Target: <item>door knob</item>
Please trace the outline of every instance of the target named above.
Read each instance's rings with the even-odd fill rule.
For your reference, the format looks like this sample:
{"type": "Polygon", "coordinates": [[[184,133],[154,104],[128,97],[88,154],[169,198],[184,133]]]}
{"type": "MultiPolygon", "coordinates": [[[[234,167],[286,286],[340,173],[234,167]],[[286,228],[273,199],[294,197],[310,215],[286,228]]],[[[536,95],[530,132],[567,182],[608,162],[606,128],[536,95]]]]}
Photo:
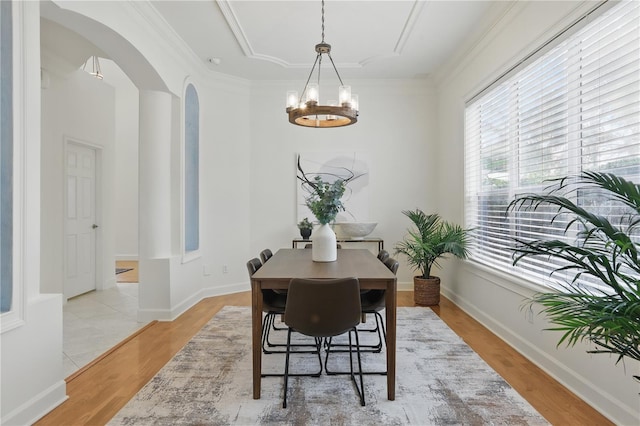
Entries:
{"type": "Polygon", "coordinates": [[[92,227],[92,229],[95,229],[99,227],[97,224],[93,224],[92,227]]]}

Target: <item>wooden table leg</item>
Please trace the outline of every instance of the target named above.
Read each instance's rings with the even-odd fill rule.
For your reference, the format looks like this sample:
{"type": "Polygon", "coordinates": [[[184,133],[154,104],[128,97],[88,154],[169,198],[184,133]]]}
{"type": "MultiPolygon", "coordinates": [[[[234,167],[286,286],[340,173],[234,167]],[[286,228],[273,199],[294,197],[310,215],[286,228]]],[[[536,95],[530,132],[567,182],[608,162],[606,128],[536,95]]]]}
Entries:
{"type": "Polygon", "coordinates": [[[387,356],[387,378],[388,400],[395,401],[396,356],[396,313],[397,297],[396,293],[397,289],[397,283],[395,279],[387,284],[387,289],[385,293],[385,301],[387,341],[386,340],[387,356]]]}
{"type": "Polygon", "coordinates": [[[251,284],[252,290],[252,345],[253,367],[253,399],[260,399],[261,387],[261,345],[262,323],[262,294],[260,282],[252,280],[251,284]]]}

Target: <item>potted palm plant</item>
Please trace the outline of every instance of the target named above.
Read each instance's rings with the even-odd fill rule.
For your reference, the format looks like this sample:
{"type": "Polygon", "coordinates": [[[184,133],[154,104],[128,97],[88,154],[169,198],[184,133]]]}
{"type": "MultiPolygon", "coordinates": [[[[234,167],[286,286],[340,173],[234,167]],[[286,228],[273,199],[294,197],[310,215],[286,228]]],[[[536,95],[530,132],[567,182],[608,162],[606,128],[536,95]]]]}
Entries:
{"type": "Polygon", "coordinates": [[[438,260],[448,254],[464,260],[468,254],[467,246],[471,231],[443,220],[438,214],[426,214],[418,208],[414,211],[408,210],[402,211],[412,222],[416,229],[409,229],[406,237],[395,246],[395,253],[406,255],[409,265],[420,274],[414,277],[414,301],[417,305],[430,306],[439,304],[440,294],[440,278],[430,274],[434,265],[438,266],[438,260]]]}
{"type": "MultiPolygon", "coordinates": [[[[550,274],[558,272],[569,273],[569,279],[557,283],[558,291],[536,293],[525,306],[537,303],[543,306],[542,311],[555,326],[549,329],[563,332],[558,345],[566,341],[567,346],[572,346],[579,341],[587,341],[595,344],[595,349],[587,352],[614,354],[618,356],[616,363],[626,357],[640,361],[640,258],[638,252],[638,239],[640,223],[640,186],[613,174],[593,172],[584,172],[576,177],[559,179],[550,186],[544,194],[529,194],[518,197],[511,202],[508,209],[534,210],[543,205],[558,208],[554,220],[560,215],[568,215],[569,221],[564,233],[577,226],[576,238],[561,240],[516,240],[517,245],[514,249],[514,266],[525,257],[537,256],[561,262],[550,274]],[[571,200],[578,194],[591,193],[595,190],[604,195],[607,206],[623,210],[609,218],[594,213],[571,200]],[[592,282],[601,283],[598,289],[585,284],[584,277],[590,277],[592,282]]],[[[640,376],[633,376],[639,381],[640,376]]]]}

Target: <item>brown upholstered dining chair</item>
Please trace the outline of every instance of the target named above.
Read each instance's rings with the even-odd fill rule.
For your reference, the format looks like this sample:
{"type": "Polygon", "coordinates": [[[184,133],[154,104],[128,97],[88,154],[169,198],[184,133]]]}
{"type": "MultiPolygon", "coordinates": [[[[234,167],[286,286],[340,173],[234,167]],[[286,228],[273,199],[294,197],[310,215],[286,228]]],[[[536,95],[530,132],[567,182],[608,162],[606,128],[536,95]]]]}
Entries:
{"type": "MultiPolygon", "coordinates": [[[[260,258],[262,262],[262,264],[266,263],[273,255],[272,251],[268,248],[263,250],[260,253],[260,258]]],[[[286,290],[274,289],[273,291],[276,293],[281,294],[285,294],[285,296],[287,292],[286,290]]],[[[286,330],[286,328],[282,327],[276,327],[274,323],[272,327],[276,330],[286,330]]]]}
{"type": "MultiPolygon", "coordinates": [[[[262,289],[263,301],[263,312],[266,314],[264,320],[261,333],[262,341],[262,350],[264,354],[280,353],[284,353],[285,349],[273,349],[278,347],[285,348],[286,344],[271,343],[270,338],[270,331],[288,330],[288,327],[281,328],[275,326],[275,321],[278,316],[284,315],[287,298],[286,290],[281,292],[270,289],[262,289]]],[[[258,258],[253,258],[246,263],[250,278],[258,270],[263,266],[258,258]]],[[[297,343],[293,347],[308,348],[315,348],[315,344],[297,343]]],[[[303,353],[316,353],[316,350],[303,350],[301,349],[296,352],[303,353]]],[[[304,375],[319,376],[322,370],[311,374],[299,374],[304,375]]],[[[282,376],[282,374],[276,374],[268,376],[282,376]]]]}
{"type": "MultiPolygon", "coordinates": [[[[285,310],[285,322],[289,328],[287,340],[283,397],[283,409],[287,404],[291,333],[295,331],[315,338],[318,350],[321,348],[323,339],[348,333],[350,349],[352,344],[352,333],[355,334],[355,351],[357,355],[359,384],[354,373],[353,362],[353,351],[349,350],[350,368],[350,376],[354,384],[362,406],[365,405],[361,359],[359,348],[359,339],[356,327],[359,323],[361,313],[359,280],[353,277],[336,279],[311,279],[295,278],[290,281],[287,304],[285,310]]],[[[321,355],[317,356],[322,369],[321,355]]]]}
{"type": "Polygon", "coordinates": [[[385,266],[395,275],[396,274],[399,267],[399,262],[393,258],[389,258],[384,261],[385,266]]]}
{"type": "MultiPolygon", "coordinates": [[[[374,314],[376,325],[375,329],[371,331],[377,331],[379,340],[377,347],[381,350],[383,342],[386,341],[386,331],[384,325],[383,319],[380,313],[385,307],[385,290],[372,290],[369,292],[361,295],[362,312],[365,314],[374,314]]],[[[385,266],[396,276],[399,266],[399,262],[393,258],[390,257],[384,261],[385,266]]]]}
{"type": "Polygon", "coordinates": [[[384,263],[390,256],[390,255],[386,250],[382,249],[383,250],[380,250],[377,256],[377,257],[380,261],[384,263]]]}
{"type": "MultiPolygon", "coordinates": [[[[283,315],[284,313],[286,302],[286,294],[279,294],[272,290],[268,289],[262,289],[263,301],[263,311],[266,315],[262,327],[262,345],[264,353],[270,353],[271,351],[267,349],[267,344],[270,330],[274,322],[277,315],[283,315]]],[[[246,266],[249,273],[250,279],[262,266],[261,261],[257,258],[253,258],[247,262],[246,266]]]]}
{"type": "MultiPolygon", "coordinates": [[[[360,294],[361,303],[361,310],[362,314],[373,314],[375,319],[376,324],[374,328],[359,328],[358,332],[374,332],[378,334],[378,343],[369,345],[361,345],[360,350],[370,352],[381,352],[383,344],[386,340],[386,331],[383,318],[380,312],[386,307],[385,290],[371,290],[360,294]]],[[[331,371],[328,367],[329,352],[344,352],[346,349],[337,349],[336,347],[344,347],[344,344],[340,344],[333,348],[329,345],[325,345],[326,354],[325,359],[325,369],[328,375],[341,374],[348,374],[347,372],[331,371]]],[[[393,258],[388,258],[384,263],[391,272],[395,275],[399,267],[399,262],[393,258]]],[[[386,375],[387,371],[367,371],[362,374],[373,374],[386,375]]]]}
{"type": "Polygon", "coordinates": [[[260,258],[263,264],[267,262],[273,255],[272,251],[269,249],[264,249],[260,254],[260,258]]]}

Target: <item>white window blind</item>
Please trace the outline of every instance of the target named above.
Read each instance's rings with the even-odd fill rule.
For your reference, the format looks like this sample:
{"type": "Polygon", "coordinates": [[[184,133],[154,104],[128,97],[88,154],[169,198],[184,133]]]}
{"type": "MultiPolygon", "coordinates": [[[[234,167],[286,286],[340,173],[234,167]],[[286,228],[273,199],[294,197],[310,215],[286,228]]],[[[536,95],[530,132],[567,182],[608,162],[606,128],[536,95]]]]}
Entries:
{"type": "MultiPolygon", "coordinates": [[[[557,211],[548,209],[507,214],[506,209],[515,196],[525,193],[542,192],[549,184],[548,180],[587,171],[609,172],[640,183],[640,2],[626,1],[613,6],[568,37],[558,37],[557,45],[503,78],[466,106],[465,117],[465,225],[477,229],[471,248],[471,258],[479,262],[544,283],[554,266],[546,259],[524,258],[515,269],[512,264],[514,238],[525,239],[563,238],[566,222],[550,220],[557,211]]],[[[620,214],[596,194],[576,193],[576,201],[603,215],[615,216],[620,214]]]]}

